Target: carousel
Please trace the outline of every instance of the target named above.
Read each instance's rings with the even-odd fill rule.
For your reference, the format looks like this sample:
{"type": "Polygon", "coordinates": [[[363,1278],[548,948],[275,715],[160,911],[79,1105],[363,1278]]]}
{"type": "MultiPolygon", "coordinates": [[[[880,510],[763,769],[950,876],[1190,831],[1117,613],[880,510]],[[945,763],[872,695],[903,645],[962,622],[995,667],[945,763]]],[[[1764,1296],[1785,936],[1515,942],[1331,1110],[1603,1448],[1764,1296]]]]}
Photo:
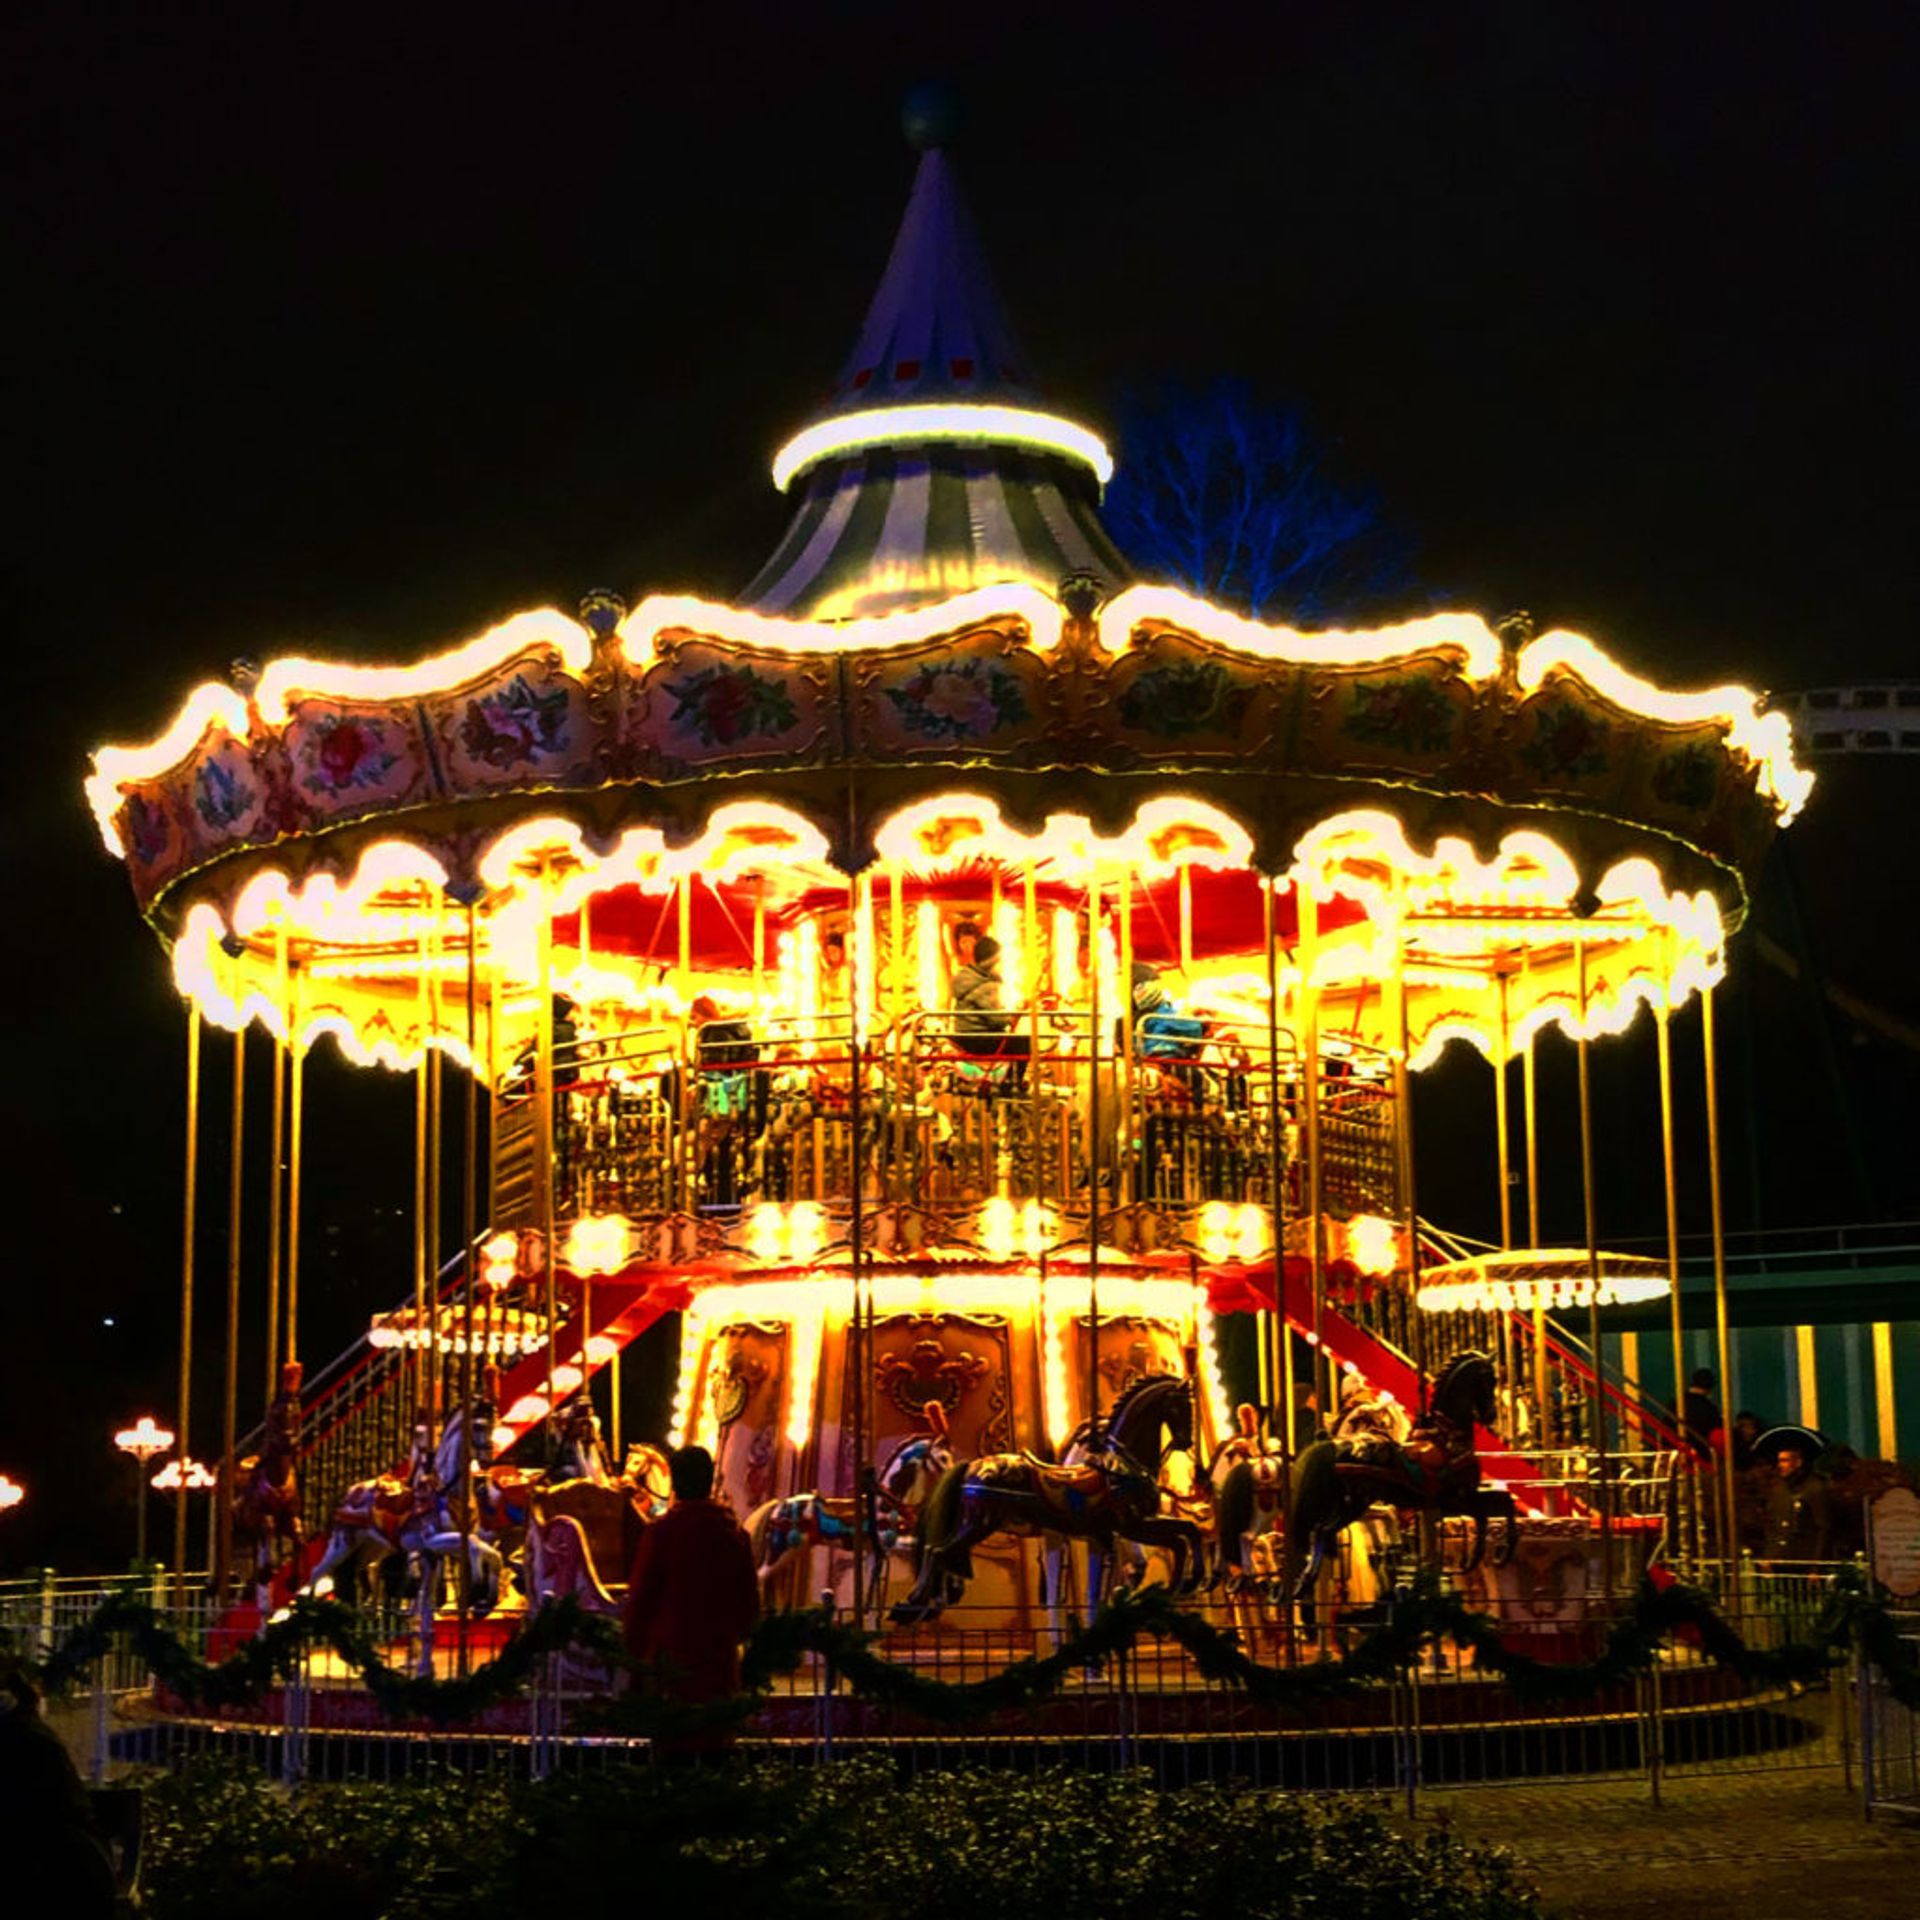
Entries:
{"type": "MultiPolygon", "coordinates": [[[[1605,1307],[1668,1293],[1678,1265],[1610,1253],[1593,1217],[1586,1049],[1651,1021],[1667,1088],[1671,1016],[1701,998],[1711,1092],[1713,991],[1767,844],[1808,795],[1785,721],[1741,689],[1665,690],[1579,635],[1449,611],[1370,631],[1290,631],[1137,578],[1099,521],[1111,456],[1096,432],[1044,399],[1001,311],[944,149],[927,146],[880,286],[832,393],[772,457],[794,514],[779,548],[734,602],[596,592],[390,667],[283,658],[198,688],[152,741],[98,751],[87,795],[183,999],[194,1143],[204,1054],[272,1054],[269,1112],[233,1112],[232,1188],[189,1147],[189,1206],[241,1205],[239,1128],[271,1133],[265,1266],[196,1279],[189,1231],[177,1430],[189,1431],[194,1354],[226,1284],[220,1587],[284,1593],[407,1540],[470,1569],[427,1602],[462,1612],[566,1590],[616,1602],[628,1547],[661,1496],[661,1450],[704,1445],[778,1595],[837,1600],[902,1639],[1013,1623],[1098,1597],[1108,1560],[1196,1589],[1223,1567],[1306,1579],[1352,1518],[1386,1507],[1502,1532],[1632,1533],[1648,1516],[1608,1492],[1621,1456],[1680,1447],[1669,1416],[1594,1361],[1605,1307]],[[302,1347],[304,1063],[318,1046],[407,1085],[417,1121],[415,1260],[368,1298],[365,1339],[320,1367],[302,1347]],[[1489,1063],[1504,1244],[1463,1246],[1422,1214],[1409,1081],[1456,1045],[1489,1063]],[[1587,1243],[1539,1247],[1535,1040],[1557,1026],[1580,1048],[1587,1243]],[[677,1343],[670,1431],[621,1433],[620,1356],[640,1338],[677,1343]],[[240,1314],[264,1316],[277,1392],[256,1435],[230,1357],[240,1314]]],[[[1682,1156],[1668,1099],[1642,1150],[1682,1156]]]]}

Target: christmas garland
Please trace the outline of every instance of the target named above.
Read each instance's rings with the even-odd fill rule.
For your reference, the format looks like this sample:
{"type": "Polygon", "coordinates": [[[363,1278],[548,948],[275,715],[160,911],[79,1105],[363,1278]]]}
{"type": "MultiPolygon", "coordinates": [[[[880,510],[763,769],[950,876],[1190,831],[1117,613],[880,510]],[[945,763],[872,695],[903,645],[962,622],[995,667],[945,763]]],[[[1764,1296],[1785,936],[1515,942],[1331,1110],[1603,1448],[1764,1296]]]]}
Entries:
{"type": "MultiPolygon", "coordinates": [[[[1391,1603],[1387,1617],[1336,1660],[1324,1658],[1282,1669],[1248,1656],[1235,1633],[1181,1610],[1160,1587],[1114,1599],[1049,1654],[1030,1656],[978,1681],[944,1682],[877,1654],[874,1635],[821,1609],[775,1612],[758,1622],[745,1650],[740,1697],[692,1706],[644,1689],[600,1704],[592,1717],[607,1729],[667,1736],[740,1723],[752,1715],[774,1683],[814,1654],[853,1696],[928,1721],[954,1725],[1022,1708],[1055,1693],[1070,1674],[1125,1657],[1145,1638],[1175,1642],[1205,1679],[1240,1690],[1256,1703],[1295,1710],[1401,1678],[1417,1666],[1424,1646],[1448,1639],[1469,1653],[1476,1671],[1496,1675],[1526,1701],[1567,1703],[1587,1700],[1653,1670],[1658,1650],[1677,1633],[1692,1633],[1706,1657],[1752,1684],[1805,1685],[1820,1679],[1850,1647],[1879,1670],[1895,1700],[1920,1711],[1920,1657],[1851,1569],[1835,1577],[1812,1640],[1766,1649],[1750,1646],[1697,1588],[1646,1583],[1589,1662],[1546,1662],[1505,1646],[1497,1622],[1469,1609],[1426,1574],[1391,1603]]],[[[625,1652],[617,1624],[566,1599],[542,1606],[496,1656],[464,1676],[442,1679],[403,1674],[385,1663],[377,1638],[338,1600],[303,1597],[231,1656],[212,1664],[183,1644],[159,1612],[131,1590],[111,1597],[29,1672],[51,1693],[69,1692],[122,1639],[167,1691],[191,1705],[214,1709],[242,1705],[297,1677],[305,1654],[326,1647],[354,1671],[385,1716],[447,1725],[472,1719],[523,1692],[539,1661],[573,1647],[615,1671],[652,1672],[625,1652]]]]}

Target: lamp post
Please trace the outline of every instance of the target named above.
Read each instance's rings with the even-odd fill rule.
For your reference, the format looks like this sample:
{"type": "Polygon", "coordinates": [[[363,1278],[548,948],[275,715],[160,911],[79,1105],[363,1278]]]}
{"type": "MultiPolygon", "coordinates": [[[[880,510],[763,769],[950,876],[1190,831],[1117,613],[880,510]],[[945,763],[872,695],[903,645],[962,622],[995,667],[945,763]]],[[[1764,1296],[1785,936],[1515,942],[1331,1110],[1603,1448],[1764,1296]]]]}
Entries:
{"type": "Polygon", "coordinates": [[[175,1434],[157,1424],[151,1415],[142,1415],[133,1426],[119,1431],[113,1436],[116,1447],[134,1457],[139,1464],[137,1511],[136,1561],[145,1562],[147,1555],[147,1478],[145,1470],[147,1461],[174,1446],[175,1434]]]}
{"type": "MultiPolygon", "coordinates": [[[[179,1457],[167,1461],[147,1482],[155,1491],[182,1498],[193,1493],[210,1492],[217,1485],[218,1475],[205,1464],[187,1457],[179,1457]]],[[[213,1555],[213,1506],[209,1501],[208,1514],[208,1566],[211,1567],[213,1555]]]]}

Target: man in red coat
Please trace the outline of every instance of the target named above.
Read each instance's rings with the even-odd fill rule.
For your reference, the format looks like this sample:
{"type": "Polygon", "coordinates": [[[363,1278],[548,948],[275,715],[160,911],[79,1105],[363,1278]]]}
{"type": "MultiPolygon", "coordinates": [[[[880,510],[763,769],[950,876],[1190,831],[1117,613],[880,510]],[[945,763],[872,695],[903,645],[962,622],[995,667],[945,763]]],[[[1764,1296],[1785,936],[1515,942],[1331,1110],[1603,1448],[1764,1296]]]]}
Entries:
{"type": "MultiPolygon", "coordinates": [[[[637,1659],[657,1665],[662,1693],[669,1699],[691,1705],[729,1698],[739,1690],[739,1648],[759,1614],[759,1586],[747,1537],[728,1510],[711,1498],[715,1470],[712,1456],[702,1447],[685,1447],[669,1460],[673,1499],[667,1514],[644,1530],[632,1564],[624,1621],[626,1646],[637,1659]]],[[[673,1742],[681,1751],[712,1750],[728,1744],[725,1735],[673,1742]]]]}

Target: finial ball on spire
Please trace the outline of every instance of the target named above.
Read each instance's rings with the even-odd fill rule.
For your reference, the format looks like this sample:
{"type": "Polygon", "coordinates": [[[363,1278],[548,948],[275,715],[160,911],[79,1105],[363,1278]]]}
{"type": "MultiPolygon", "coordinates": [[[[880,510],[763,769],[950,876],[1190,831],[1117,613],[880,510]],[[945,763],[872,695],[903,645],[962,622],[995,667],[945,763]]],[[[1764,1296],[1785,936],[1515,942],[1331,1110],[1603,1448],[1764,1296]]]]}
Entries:
{"type": "Polygon", "coordinates": [[[920,151],[951,145],[959,131],[961,112],[959,97],[951,86],[943,82],[928,81],[911,88],[902,102],[901,122],[904,135],[911,146],[920,151]]]}

